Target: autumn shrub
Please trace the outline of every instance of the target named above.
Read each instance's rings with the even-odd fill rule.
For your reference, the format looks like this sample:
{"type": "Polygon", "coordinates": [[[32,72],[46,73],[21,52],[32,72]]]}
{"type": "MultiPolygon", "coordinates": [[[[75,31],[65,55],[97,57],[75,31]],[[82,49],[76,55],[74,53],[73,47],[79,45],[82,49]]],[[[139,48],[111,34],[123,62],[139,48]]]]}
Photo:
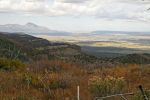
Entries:
{"type": "Polygon", "coordinates": [[[89,80],[89,88],[91,93],[94,97],[99,96],[105,96],[109,95],[123,92],[123,89],[126,83],[123,77],[115,78],[116,77],[107,76],[106,78],[102,78],[97,76],[93,77],[89,80]]]}
{"type": "Polygon", "coordinates": [[[16,59],[12,60],[12,59],[0,58],[0,69],[7,70],[14,70],[21,69],[25,67],[25,64],[18,60],[14,60],[16,59]]]}
{"type": "MultiPolygon", "coordinates": [[[[23,78],[23,82],[29,87],[27,88],[33,87],[37,89],[40,89],[46,91],[44,90],[48,90],[49,92],[50,88],[52,90],[61,89],[65,89],[70,87],[70,81],[67,79],[63,79],[55,77],[54,78],[52,73],[52,77],[47,74],[40,75],[38,74],[29,73],[25,73],[23,78]]],[[[59,76],[62,77],[64,76],[59,76]]]]}
{"type": "Polygon", "coordinates": [[[65,89],[69,87],[70,85],[68,81],[64,80],[57,80],[59,81],[54,81],[50,83],[49,88],[52,89],[59,89],[57,88],[65,89]]]}
{"type": "Polygon", "coordinates": [[[25,73],[23,79],[23,81],[26,85],[27,83],[28,88],[28,90],[32,82],[32,77],[29,73],[25,73]]]}
{"type": "Polygon", "coordinates": [[[47,70],[55,72],[57,72],[61,71],[62,68],[61,65],[51,65],[51,66],[47,68],[47,70]]]}
{"type": "Polygon", "coordinates": [[[27,99],[23,96],[19,96],[15,99],[18,100],[25,100],[27,99]]]}
{"type": "Polygon", "coordinates": [[[44,82],[41,77],[41,75],[37,75],[33,73],[26,72],[26,74],[25,72],[22,78],[22,82],[28,87],[29,90],[31,86],[32,87],[33,87],[37,89],[46,88],[47,86],[47,82],[44,82]]]}
{"type": "Polygon", "coordinates": [[[45,71],[50,72],[61,72],[63,68],[62,66],[63,66],[61,63],[57,62],[55,62],[47,60],[41,60],[39,61],[33,62],[33,63],[29,65],[29,69],[35,72],[41,72],[45,71]]]}

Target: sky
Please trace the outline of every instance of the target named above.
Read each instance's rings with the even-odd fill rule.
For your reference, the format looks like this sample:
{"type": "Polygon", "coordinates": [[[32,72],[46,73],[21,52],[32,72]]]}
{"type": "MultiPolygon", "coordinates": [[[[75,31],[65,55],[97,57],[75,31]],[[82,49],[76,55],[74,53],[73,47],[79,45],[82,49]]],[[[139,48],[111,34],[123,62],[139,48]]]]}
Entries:
{"type": "Polygon", "coordinates": [[[150,33],[150,0],[0,0],[0,25],[9,24],[25,24],[29,22],[35,23],[35,24],[47,27],[54,30],[64,31],[71,32],[87,32],[99,30],[103,30],[122,31],[149,31],[150,33]]]}

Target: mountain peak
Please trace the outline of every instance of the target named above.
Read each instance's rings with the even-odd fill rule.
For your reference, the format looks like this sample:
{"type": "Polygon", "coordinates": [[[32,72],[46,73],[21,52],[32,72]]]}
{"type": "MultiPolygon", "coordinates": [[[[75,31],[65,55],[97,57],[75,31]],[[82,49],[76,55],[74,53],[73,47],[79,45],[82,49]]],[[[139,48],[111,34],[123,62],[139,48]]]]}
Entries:
{"type": "Polygon", "coordinates": [[[37,27],[39,26],[33,23],[29,22],[25,25],[28,26],[37,27]]]}
{"type": "Polygon", "coordinates": [[[71,33],[60,31],[50,30],[49,28],[34,24],[34,23],[29,22],[23,25],[16,24],[12,24],[0,25],[0,32],[17,33],[15,32],[19,33],[17,32],[23,33],[32,34],[36,35],[34,34],[39,34],[40,36],[40,34],[44,35],[42,34],[49,35],[56,35],[60,36],[61,34],[61,36],[68,35],[71,33]]]}

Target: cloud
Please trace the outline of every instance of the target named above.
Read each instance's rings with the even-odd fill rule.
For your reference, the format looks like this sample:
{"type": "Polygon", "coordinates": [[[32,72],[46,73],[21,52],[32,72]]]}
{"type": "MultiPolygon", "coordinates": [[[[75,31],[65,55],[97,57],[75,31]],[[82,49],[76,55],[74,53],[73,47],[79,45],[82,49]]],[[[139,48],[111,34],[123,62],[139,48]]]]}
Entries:
{"type": "Polygon", "coordinates": [[[95,16],[96,18],[100,18],[112,20],[120,19],[123,20],[135,20],[146,21],[150,21],[150,11],[146,10],[150,8],[150,0],[123,0],[125,1],[121,0],[0,0],[0,12],[17,13],[22,13],[33,14],[51,16],[61,16],[65,15],[78,16],[95,16]]]}
{"type": "Polygon", "coordinates": [[[59,0],[60,2],[67,3],[84,3],[90,0],[59,0]]]}

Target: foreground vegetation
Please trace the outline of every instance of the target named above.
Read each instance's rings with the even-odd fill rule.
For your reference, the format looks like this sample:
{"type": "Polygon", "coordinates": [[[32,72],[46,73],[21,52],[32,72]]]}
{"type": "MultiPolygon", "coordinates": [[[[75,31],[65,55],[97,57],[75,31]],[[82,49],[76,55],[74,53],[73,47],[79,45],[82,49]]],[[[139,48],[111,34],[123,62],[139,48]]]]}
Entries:
{"type": "MultiPolygon", "coordinates": [[[[146,90],[150,89],[150,82],[149,78],[150,72],[150,66],[148,65],[144,65],[142,66],[134,64],[135,65],[117,65],[114,67],[109,67],[105,66],[97,68],[86,68],[86,66],[81,64],[72,63],[66,62],[62,60],[51,60],[45,59],[24,64],[23,65],[20,61],[14,60],[0,59],[0,99],[3,100],[59,100],[76,100],[76,93],[78,84],[80,87],[80,96],[81,100],[91,100],[97,97],[105,96],[113,94],[131,92],[136,92],[138,93],[133,96],[128,96],[129,100],[143,100],[137,85],[143,85],[145,89],[146,90]],[[13,62],[16,67],[14,69],[14,66],[10,65],[13,62]],[[8,66],[10,67],[5,67],[8,66]]],[[[113,98],[110,100],[121,100],[118,98],[113,98]]],[[[150,93],[146,93],[149,95],[150,93]]]]}
{"type": "MultiPolygon", "coordinates": [[[[149,78],[150,74],[150,54],[133,54],[122,57],[111,59],[100,59],[93,56],[90,56],[82,52],[80,47],[76,45],[65,43],[55,43],[39,38],[24,34],[6,34],[0,33],[0,100],[77,100],[77,86],[80,86],[80,100],[92,100],[96,97],[108,96],[114,94],[135,92],[134,96],[126,96],[131,100],[142,100],[142,96],[137,86],[142,85],[146,91],[150,88],[150,82],[149,78]]],[[[115,98],[107,99],[109,100],[120,100],[120,96],[115,98]]],[[[150,96],[150,92],[146,92],[148,96],[150,96]]]]}

